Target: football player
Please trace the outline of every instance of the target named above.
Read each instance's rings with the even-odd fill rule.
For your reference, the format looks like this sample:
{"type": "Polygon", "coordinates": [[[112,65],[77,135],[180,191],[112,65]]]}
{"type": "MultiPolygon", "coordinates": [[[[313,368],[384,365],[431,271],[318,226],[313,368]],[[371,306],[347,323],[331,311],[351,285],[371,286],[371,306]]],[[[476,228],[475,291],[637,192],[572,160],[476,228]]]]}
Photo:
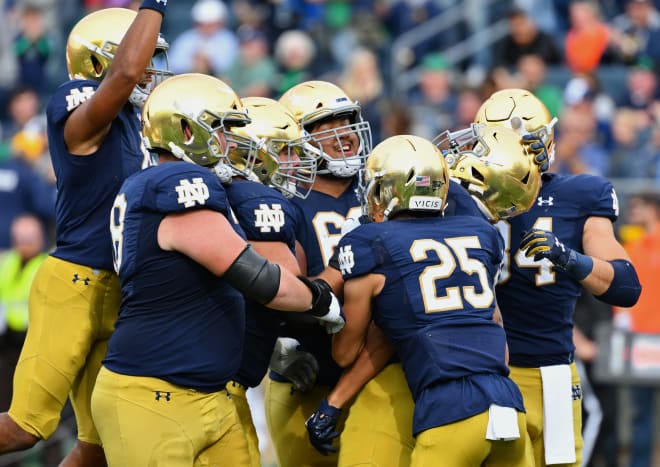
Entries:
{"type": "Polygon", "coordinates": [[[453,467],[488,465],[531,466],[531,447],[525,434],[525,415],[520,392],[508,375],[505,358],[506,342],[504,331],[493,319],[496,306],[494,288],[503,253],[503,241],[495,228],[485,219],[475,216],[443,216],[449,185],[448,169],[440,150],[429,141],[415,136],[401,135],[389,138],[378,145],[368,157],[364,173],[365,188],[363,200],[372,223],[360,226],[345,235],[339,242],[339,263],[344,281],[345,328],[333,337],[333,358],[343,366],[352,365],[362,348],[372,319],[395,347],[415,402],[412,432],[416,439],[411,459],[411,466],[444,465],[453,467]]]}
{"type": "MultiPolygon", "coordinates": [[[[372,323],[363,349],[353,365],[342,377],[328,397],[306,423],[312,443],[323,452],[333,451],[332,438],[340,434],[336,429],[336,422],[341,408],[357,394],[357,398],[350,404],[350,411],[340,438],[339,465],[368,464],[378,466],[408,466],[414,443],[412,432],[413,402],[400,363],[392,356],[394,351],[377,327],[372,323]],[[376,413],[373,407],[382,407],[376,413]],[[397,400],[394,407],[390,400],[397,400]]],[[[521,213],[530,208],[538,193],[540,185],[540,170],[525,145],[520,145],[520,136],[511,130],[480,127],[475,126],[457,135],[447,132],[436,143],[445,149],[445,159],[454,169],[449,172],[455,179],[450,181],[447,199],[452,206],[444,209],[445,217],[456,215],[485,218],[491,222],[521,213]],[[479,196],[472,195],[460,185],[471,186],[479,196]],[[475,179],[466,180],[469,173],[475,179]]],[[[499,312],[493,318],[501,322],[499,312]]],[[[346,256],[339,251],[339,258],[346,256]]]]}
{"type": "MultiPolygon", "coordinates": [[[[239,223],[255,251],[265,258],[298,275],[301,273],[295,254],[295,214],[289,198],[305,198],[309,192],[316,176],[316,158],[305,149],[310,137],[285,107],[276,100],[260,97],[248,97],[241,100],[252,121],[244,126],[233,128],[232,132],[250,142],[247,150],[237,148],[230,152],[226,161],[232,171],[232,180],[225,185],[226,196],[239,223]]],[[[252,465],[261,466],[257,435],[246,396],[246,389],[258,386],[265,377],[276,340],[287,324],[285,315],[268,312],[258,303],[248,299],[246,303],[246,332],[244,350],[238,373],[227,386],[237,407],[240,420],[247,435],[252,465]]]]}
{"type": "MultiPolygon", "coordinates": [[[[362,119],[360,105],[334,84],[324,81],[309,81],[296,85],[278,99],[311,136],[310,143],[317,158],[317,176],[307,199],[292,198],[292,203],[296,209],[296,253],[300,259],[301,271],[311,277],[321,275],[339,295],[342,282],[339,270],[326,268],[341,234],[341,227],[347,218],[359,216],[361,208],[356,192],[358,184],[357,174],[371,148],[370,124],[362,119]]],[[[301,465],[334,466],[337,462],[336,454],[324,457],[310,445],[304,424],[306,419],[327,395],[341,374],[341,368],[332,360],[329,336],[322,327],[301,325],[292,336],[318,360],[319,371],[315,386],[304,393],[295,387],[290,379],[271,368],[266,393],[267,421],[279,465],[283,467],[297,467],[301,465]]],[[[280,360],[279,355],[274,355],[274,360],[280,360]]]]}
{"type": "MultiPolygon", "coordinates": [[[[505,241],[505,261],[496,290],[509,345],[511,377],[521,389],[527,411],[527,426],[533,444],[536,465],[580,465],[582,456],[581,419],[581,386],[574,360],[573,317],[576,301],[583,287],[600,299],[612,305],[631,306],[637,301],[641,291],[639,280],[626,252],[614,236],[612,222],[616,220],[619,211],[617,195],[609,181],[593,175],[564,175],[543,173],[540,192],[532,208],[522,215],[501,222],[497,225],[505,241]]],[[[482,124],[515,128],[537,137],[545,146],[552,160],[554,153],[553,121],[544,105],[529,91],[518,89],[507,89],[495,93],[481,106],[475,121],[482,124]]]]}
{"type": "Polygon", "coordinates": [[[174,465],[251,465],[246,441],[235,407],[225,387],[240,366],[245,323],[243,297],[275,309],[307,313],[326,324],[343,325],[338,303],[326,283],[301,278],[258,255],[245,240],[238,226],[231,223],[226,193],[211,167],[241,143],[232,129],[250,122],[237,95],[222,81],[200,73],[175,76],[156,87],[143,106],[144,136],[149,148],[158,154],[159,165],[135,174],[124,182],[113,204],[110,225],[114,246],[114,264],[121,282],[121,309],[92,397],[92,410],[110,466],[174,465]]]}
{"type": "Polygon", "coordinates": [[[78,440],[62,465],[105,465],[101,442],[90,413],[91,392],[119,309],[119,281],[113,270],[108,214],[123,179],[149,164],[149,156],[141,142],[139,108],[154,85],[169,73],[149,65],[156,51],[165,52],[167,44],[159,33],[167,1],[144,0],[138,12],[117,8],[99,10],[82,18],[70,32],[66,47],[67,68],[71,79],[56,90],[49,100],[46,112],[50,153],[57,181],[56,220],[56,248],[41,266],[32,285],[29,303],[30,324],[14,378],[14,396],[8,413],[0,414],[0,453],[29,448],[39,440],[49,438],[57,427],[62,409],[69,395],[76,416],[78,440]]]}

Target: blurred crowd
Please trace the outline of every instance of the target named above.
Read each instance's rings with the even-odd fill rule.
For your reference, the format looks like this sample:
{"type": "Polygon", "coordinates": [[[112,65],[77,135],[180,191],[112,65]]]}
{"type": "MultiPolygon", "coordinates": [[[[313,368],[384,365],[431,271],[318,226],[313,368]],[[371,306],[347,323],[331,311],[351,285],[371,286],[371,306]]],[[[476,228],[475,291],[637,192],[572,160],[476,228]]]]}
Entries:
{"type": "MultiPolygon", "coordinates": [[[[225,79],[241,96],[277,97],[299,82],[318,78],[336,83],[363,106],[363,115],[371,124],[375,143],[395,134],[409,133],[431,138],[443,130],[467,127],[486,96],[498,89],[516,87],[530,89],[558,118],[556,159],[551,172],[600,174],[613,180],[617,188],[628,179],[630,185],[660,193],[660,0],[337,0],[170,0],[162,33],[169,43],[169,68],[176,73],[201,72],[225,79]]],[[[39,245],[28,259],[35,258],[52,243],[55,190],[45,131],[44,109],[51,92],[66,79],[65,50],[67,34],[75,22],[93,9],[121,6],[136,9],[140,2],[125,0],[0,0],[0,252],[31,241],[39,245]],[[43,232],[34,232],[34,219],[40,220],[43,232]]],[[[635,203],[633,189],[624,194],[623,201],[635,203]]],[[[626,222],[636,222],[625,208],[621,213],[626,222]]],[[[15,332],[22,332],[27,323],[18,322],[15,332]]],[[[606,319],[611,319],[612,310],[605,310],[606,319]]]]}
{"type": "MultiPolygon", "coordinates": [[[[534,92],[559,119],[555,171],[566,173],[588,172],[616,179],[642,179],[653,185],[660,182],[660,108],[658,74],[660,67],[660,0],[506,0],[357,0],[172,0],[162,33],[170,43],[169,66],[176,73],[194,71],[215,75],[227,81],[241,95],[278,97],[297,82],[318,78],[335,82],[362,104],[366,118],[370,121],[376,142],[394,134],[411,133],[431,138],[444,129],[462,127],[470,123],[483,98],[501,87],[524,87],[534,92]]],[[[19,207],[1,210],[0,249],[9,247],[8,221],[26,209],[48,222],[51,218],[43,205],[53,184],[44,129],[43,109],[51,91],[67,78],[64,53],[67,33],[79,18],[93,9],[117,6],[136,8],[139,2],[127,0],[0,0],[0,163],[24,166],[35,178],[20,183],[31,186],[19,207]]],[[[0,199],[12,184],[11,177],[0,177],[0,199]]]]}

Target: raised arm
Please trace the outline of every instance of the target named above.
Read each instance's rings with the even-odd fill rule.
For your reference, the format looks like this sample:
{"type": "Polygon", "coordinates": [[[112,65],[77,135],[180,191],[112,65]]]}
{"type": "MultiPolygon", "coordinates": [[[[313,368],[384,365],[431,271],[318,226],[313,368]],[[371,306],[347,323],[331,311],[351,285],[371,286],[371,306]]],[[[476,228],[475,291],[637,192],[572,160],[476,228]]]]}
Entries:
{"type": "Polygon", "coordinates": [[[74,110],[68,118],[64,130],[64,139],[70,153],[81,156],[93,154],[98,148],[109,131],[112,122],[127,102],[135,86],[145,78],[145,71],[154,53],[163,17],[162,13],[144,5],[159,2],[146,0],[120,43],[109,70],[94,95],[74,110]]]}

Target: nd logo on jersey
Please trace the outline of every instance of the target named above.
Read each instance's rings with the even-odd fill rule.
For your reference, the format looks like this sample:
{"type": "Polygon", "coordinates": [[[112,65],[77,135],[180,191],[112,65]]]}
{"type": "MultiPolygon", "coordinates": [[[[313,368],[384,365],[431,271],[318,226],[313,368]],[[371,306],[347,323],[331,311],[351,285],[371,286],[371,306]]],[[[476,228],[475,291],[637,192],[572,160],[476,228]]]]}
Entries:
{"type": "Polygon", "coordinates": [[[339,248],[338,260],[340,268],[342,274],[350,274],[352,271],[352,269],[355,265],[354,259],[354,255],[352,251],[351,245],[346,245],[339,248]]]}
{"type": "Polygon", "coordinates": [[[266,204],[260,204],[258,209],[254,209],[255,219],[255,227],[258,227],[262,233],[266,233],[271,232],[271,229],[279,233],[282,226],[283,227],[285,223],[285,216],[280,204],[273,204],[269,206],[266,204]]]}
{"type": "Polygon", "coordinates": [[[66,96],[67,106],[67,111],[70,111],[78,106],[90,98],[95,92],[94,88],[90,86],[85,86],[80,89],[71,89],[69,95],[66,96]]]}
{"type": "Polygon", "coordinates": [[[178,194],[177,202],[184,205],[186,208],[194,206],[197,204],[204,205],[206,200],[209,198],[209,191],[207,186],[201,177],[195,177],[191,182],[186,179],[181,179],[178,186],[175,187],[178,194]]]}

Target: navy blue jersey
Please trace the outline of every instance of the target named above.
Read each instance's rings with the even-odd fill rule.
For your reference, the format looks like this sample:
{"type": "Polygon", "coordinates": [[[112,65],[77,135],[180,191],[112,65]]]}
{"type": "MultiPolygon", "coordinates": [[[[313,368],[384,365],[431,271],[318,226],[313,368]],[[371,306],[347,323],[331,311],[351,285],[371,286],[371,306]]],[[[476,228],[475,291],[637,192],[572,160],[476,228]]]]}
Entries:
{"type": "MultiPolygon", "coordinates": [[[[281,242],[287,245],[295,255],[295,213],[289,200],[276,190],[255,182],[236,179],[226,187],[227,198],[240,225],[245,232],[248,241],[273,242],[281,242]]],[[[268,369],[270,358],[277,338],[284,324],[284,313],[269,309],[251,300],[246,300],[246,326],[244,350],[240,367],[234,380],[247,387],[255,387],[260,384],[268,369]]]]}
{"type": "Polygon", "coordinates": [[[238,221],[246,235],[248,240],[261,241],[269,241],[284,242],[295,254],[295,219],[296,213],[290,201],[279,192],[260,183],[238,179],[225,187],[228,200],[238,221]]]}
{"type": "Polygon", "coordinates": [[[296,231],[296,238],[301,245],[306,255],[308,276],[315,276],[321,273],[327,265],[341,236],[341,229],[345,220],[350,217],[358,218],[362,211],[357,195],[357,176],[352,183],[337,199],[333,196],[312,190],[306,199],[292,198],[292,204],[297,208],[296,231]]]}
{"type": "Polygon", "coordinates": [[[104,363],[110,370],[127,375],[156,377],[180,386],[204,392],[218,391],[233,377],[240,363],[244,332],[244,301],[242,295],[227,283],[190,258],[178,252],[162,250],[158,245],[157,234],[161,220],[169,214],[200,208],[211,209],[228,216],[229,208],[224,189],[214,174],[207,169],[185,162],[168,162],[134,174],[125,181],[116,200],[111,218],[116,264],[119,274],[122,295],[119,316],[104,363]]]}
{"type": "Polygon", "coordinates": [[[450,180],[446,207],[444,213],[445,217],[456,215],[464,215],[485,218],[485,217],[468,191],[457,182],[453,180],[450,180]]]}
{"type": "Polygon", "coordinates": [[[492,318],[495,307],[494,285],[503,255],[503,242],[496,229],[484,219],[472,216],[405,219],[362,225],[340,240],[339,262],[344,280],[372,273],[385,275],[385,285],[381,293],[372,301],[373,320],[395,346],[416,404],[413,430],[415,434],[435,426],[444,425],[483,412],[493,403],[523,410],[522,397],[514,383],[507,377],[508,369],[505,363],[505,332],[492,318]]]}
{"type": "Polygon", "coordinates": [[[498,224],[498,228],[505,239],[507,254],[497,289],[497,298],[504,320],[510,352],[510,365],[529,367],[570,363],[574,347],[572,338],[574,309],[582,287],[576,280],[546,259],[537,262],[525,257],[519,246],[524,233],[535,228],[551,231],[568,247],[581,252],[584,224],[589,217],[596,216],[606,217],[614,221],[618,215],[618,201],[612,185],[603,178],[590,175],[566,175],[544,174],[542,187],[535,205],[527,212],[498,224]]]}
{"type": "MultiPolygon", "coordinates": [[[[297,216],[296,221],[296,238],[304,250],[307,262],[307,276],[315,276],[321,273],[327,265],[341,236],[341,228],[346,219],[350,217],[358,218],[362,211],[357,195],[357,176],[346,190],[337,199],[333,196],[312,190],[306,199],[292,198],[292,203],[296,208],[297,216]]],[[[304,319],[300,320],[296,316],[288,320],[296,322],[284,332],[298,340],[304,348],[315,356],[319,363],[320,370],[317,383],[334,387],[343,370],[333,360],[331,354],[331,338],[322,326],[315,323],[309,326],[298,325],[298,321],[304,323],[304,319]]]]}
{"type": "Polygon", "coordinates": [[[100,269],[112,270],[112,252],[110,234],[108,228],[108,216],[115,197],[123,181],[130,175],[147,166],[151,158],[142,143],[140,131],[141,125],[138,109],[130,104],[126,105],[112,123],[110,130],[96,153],[80,157],[69,154],[64,141],[64,128],[67,118],[74,109],[93,95],[99,84],[95,81],[73,80],[61,85],[49,100],[46,113],[49,148],[57,183],[56,216],[56,249],[52,255],[64,260],[100,269]]]}

